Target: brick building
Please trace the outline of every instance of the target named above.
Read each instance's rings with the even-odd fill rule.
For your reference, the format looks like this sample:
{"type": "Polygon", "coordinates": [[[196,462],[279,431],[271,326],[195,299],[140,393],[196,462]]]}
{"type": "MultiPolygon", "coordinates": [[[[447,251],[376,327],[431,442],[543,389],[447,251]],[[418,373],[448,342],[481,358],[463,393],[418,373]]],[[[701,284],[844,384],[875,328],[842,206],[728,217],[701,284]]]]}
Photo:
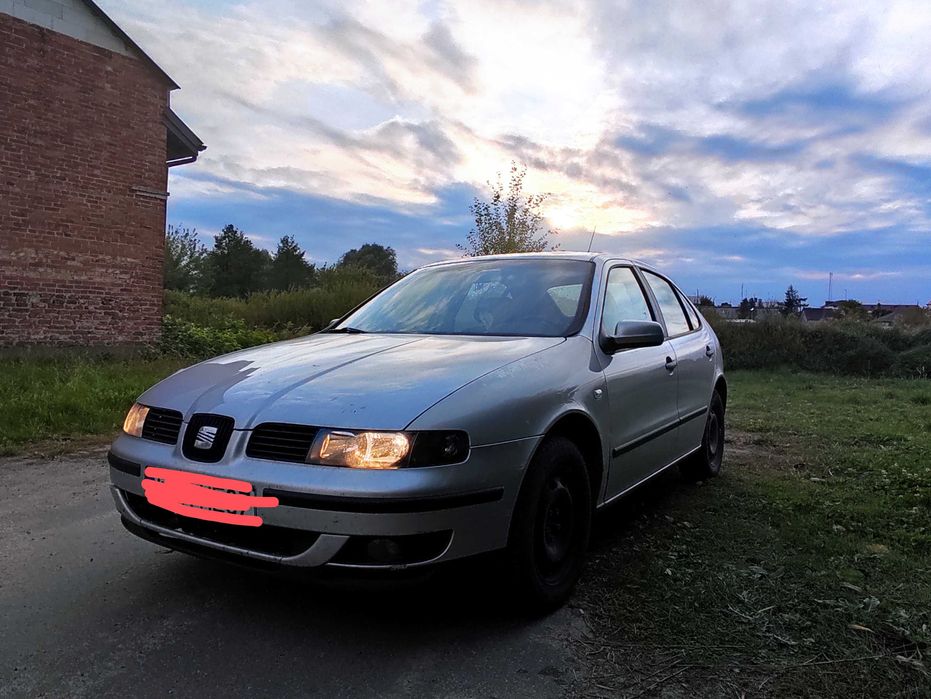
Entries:
{"type": "Polygon", "coordinates": [[[31,345],[71,345],[90,346],[136,344],[155,340],[160,329],[168,166],[194,161],[204,144],[170,109],[170,91],[179,87],[91,0],[0,0],[0,346],[31,345]]]}

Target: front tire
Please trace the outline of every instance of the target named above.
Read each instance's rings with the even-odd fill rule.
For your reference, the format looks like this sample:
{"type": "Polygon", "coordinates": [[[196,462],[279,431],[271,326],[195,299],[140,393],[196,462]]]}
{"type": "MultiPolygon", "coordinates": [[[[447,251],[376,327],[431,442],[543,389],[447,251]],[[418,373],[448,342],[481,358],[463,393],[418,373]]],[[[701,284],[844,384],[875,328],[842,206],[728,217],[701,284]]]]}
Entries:
{"type": "Polygon", "coordinates": [[[719,393],[714,391],[710,404],[701,445],[698,451],[682,464],[681,471],[685,478],[695,481],[704,480],[719,475],[722,466],[725,438],[725,426],[724,421],[725,407],[719,393]]]}
{"type": "Polygon", "coordinates": [[[592,514],[591,491],[585,462],[577,446],[567,438],[548,438],[541,446],[530,463],[518,499],[512,519],[506,556],[509,575],[516,601],[526,610],[539,613],[556,608],[567,600],[581,572],[590,534],[592,514]]]}

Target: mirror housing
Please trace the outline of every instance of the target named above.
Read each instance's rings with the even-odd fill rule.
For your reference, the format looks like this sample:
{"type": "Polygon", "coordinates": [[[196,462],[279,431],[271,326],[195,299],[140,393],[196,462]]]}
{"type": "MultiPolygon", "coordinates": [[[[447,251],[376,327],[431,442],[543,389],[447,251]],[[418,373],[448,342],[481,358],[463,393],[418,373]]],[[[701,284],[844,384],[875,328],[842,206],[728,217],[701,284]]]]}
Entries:
{"type": "Polygon", "coordinates": [[[620,350],[643,347],[653,347],[662,345],[665,340],[665,333],[662,326],[658,322],[650,321],[622,321],[617,324],[614,334],[601,337],[601,347],[607,354],[612,354],[620,350]]]}
{"type": "Polygon", "coordinates": [[[342,318],[334,318],[323,328],[321,329],[324,331],[329,330],[336,326],[341,319],[342,318]]]}

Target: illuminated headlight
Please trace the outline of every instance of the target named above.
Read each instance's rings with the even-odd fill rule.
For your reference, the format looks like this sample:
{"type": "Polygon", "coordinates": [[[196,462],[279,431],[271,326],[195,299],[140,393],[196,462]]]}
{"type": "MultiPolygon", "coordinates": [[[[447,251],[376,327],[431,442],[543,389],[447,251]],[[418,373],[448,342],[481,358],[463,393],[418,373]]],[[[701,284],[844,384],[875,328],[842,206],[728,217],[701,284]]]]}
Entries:
{"type": "Polygon", "coordinates": [[[307,462],[325,465],[365,469],[397,469],[410,453],[410,440],[407,434],[396,432],[358,432],[339,430],[320,430],[308,455],[307,462]]]}
{"type": "Polygon", "coordinates": [[[144,423],[149,411],[148,407],[135,403],[130,409],[123,423],[123,430],[126,434],[137,437],[141,437],[144,423]]]}

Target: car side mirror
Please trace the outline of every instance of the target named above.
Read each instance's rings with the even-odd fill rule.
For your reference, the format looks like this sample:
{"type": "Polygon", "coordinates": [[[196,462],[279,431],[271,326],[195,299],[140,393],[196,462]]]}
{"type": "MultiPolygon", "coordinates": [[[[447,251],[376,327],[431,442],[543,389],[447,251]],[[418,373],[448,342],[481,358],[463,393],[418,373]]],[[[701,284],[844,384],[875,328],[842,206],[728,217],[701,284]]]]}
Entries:
{"type": "Polygon", "coordinates": [[[340,320],[340,318],[334,318],[321,330],[329,330],[336,326],[340,320]]]}
{"type": "Polygon", "coordinates": [[[612,354],[620,350],[643,347],[652,347],[662,345],[665,340],[665,334],[663,328],[658,322],[650,321],[622,321],[617,324],[613,335],[603,336],[601,340],[602,349],[607,353],[612,354]]]}

